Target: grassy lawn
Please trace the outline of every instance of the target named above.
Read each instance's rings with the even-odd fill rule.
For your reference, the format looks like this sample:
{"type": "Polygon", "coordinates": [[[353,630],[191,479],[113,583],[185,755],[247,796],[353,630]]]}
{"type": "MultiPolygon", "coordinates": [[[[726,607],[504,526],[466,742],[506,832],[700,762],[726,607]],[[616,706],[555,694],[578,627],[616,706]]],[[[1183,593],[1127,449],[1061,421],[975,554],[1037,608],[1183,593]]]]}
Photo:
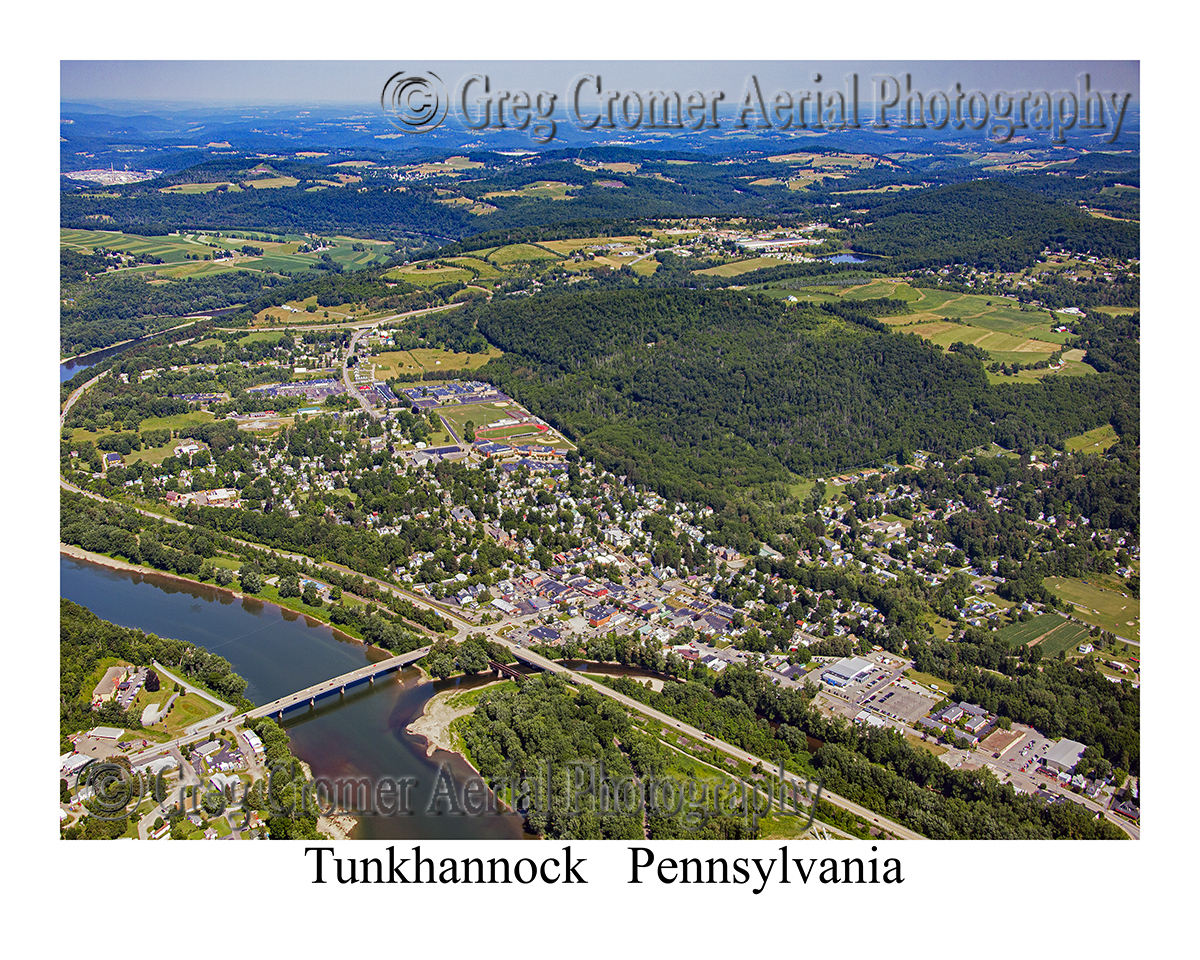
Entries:
{"type": "Polygon", "coordinates": [[[952,697],[955,692],[955,685],[941,678],[931,674],[918,671],[914,669],[909,669],[904,672],[905,676],[917,682],[931,687],[936,685],[939,692],[952,697]]]}
{"type": "Polygon", "coordinates": [[[486,364],[489,360],[502,355],[502,351],[490,345],[487,352],[478,354],[462,353],[430,348],[414,348],[408,352],[411,358],[426,371],[433,371],[440,367],[444,370],[473,370],[486,364]]]}
{"type": "Polygon", "coordinates": [[[1074,615],[1084,622],[1099,626],[1105,630],[1140,642],[1140,601],[1129,595],[1127,589],[1116,579],[1098,576],[1090,576],[1086,579],[1050,577],[1043,581],[1044,585],[1056,595],[1074,605],[1074,615]]]}
{"type": "Polygon", "coordinates": [[[1102,453],[1118,441],[1117,433],[1109,423],[1082,434],[1067,439],[1064,444],[1066,451],[1073,453],[1102,453]]]}
{"type": "MultiPolygon", "coordinates": [[[[190,692],[176,700],[170,712],[164,720],[150,728],[149,732],[165,732],[168,739],[182,735],[185,727],[216,714],[219,710],[214,705],[193,692],[190,692]]],[[[163,689],[170,693],[174,685],[163,677],[163,689]]]]}
{"type": "Polygon", "coordinates": [[[925,749],[937,756],[948,751],[948,747],[933,742],[927,741],[919,736],[910,734],[905,734],[905,738],[911,746],[920,749],[925,749]]]}

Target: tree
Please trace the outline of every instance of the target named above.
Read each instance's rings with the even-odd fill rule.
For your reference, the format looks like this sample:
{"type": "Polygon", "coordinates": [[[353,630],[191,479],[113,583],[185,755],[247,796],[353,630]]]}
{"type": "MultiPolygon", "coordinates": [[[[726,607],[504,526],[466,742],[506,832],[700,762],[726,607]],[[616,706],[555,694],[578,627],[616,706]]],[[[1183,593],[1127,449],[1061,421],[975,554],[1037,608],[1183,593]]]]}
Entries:
{"type": "Polygon", "coordinates": [[[469,639],[460,646],[457,656],[458,665],[466,674],[473,675],[488,669],[488,653],[481,643],[469,639]]]}
{"type": "Polygon", "coordinates": [[[295,575],[280,576],[278,587],[278,593],[281,598],[293,597],[300,596],[301,592],[299,577],[295,575]]]}
{"type": "Polygon", "coordinates": [[[160,691],[160,678],[154,670],[148,670],[144,685],[147,692],[152,693],[160,691]]]}

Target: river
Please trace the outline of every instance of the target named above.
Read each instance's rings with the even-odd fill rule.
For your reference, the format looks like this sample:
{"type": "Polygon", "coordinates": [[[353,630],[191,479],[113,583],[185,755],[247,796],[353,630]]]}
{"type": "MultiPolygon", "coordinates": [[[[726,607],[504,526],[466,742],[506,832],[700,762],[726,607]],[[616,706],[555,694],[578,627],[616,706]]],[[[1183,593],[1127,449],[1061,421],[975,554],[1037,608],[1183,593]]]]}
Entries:
{"type": "MultiPolygon", "coordinates": [[[[89,608],[98,616],[117,624],[195,643],[229,660],[236,672],[248,681],[246,696],[260,704],[389,655],[338,634],[328,626],[270,604],[234,597],[224,591],[159,575],[122,571],[64,556],[60,558],[60,595],[89,608]]],[[[411,816],[361,816],[355,837],[375,839],[517,839],[525,835],[518,816],[510,815],[471,817],[443,815],[426,811],[437,782],[440,764],[445,764],[457,785],[474,773],[461,757],[440,751],[427,759],[423,741],[404,732],[408,724],[421,715],[426,701],[436,692],[458,684],[487,682],[487,678],[427,683],[416,669],[407,669],[310,712],[299,712],[284,722],[295,754],[310,765],[316,778],[415,778],[411,816]]]]}

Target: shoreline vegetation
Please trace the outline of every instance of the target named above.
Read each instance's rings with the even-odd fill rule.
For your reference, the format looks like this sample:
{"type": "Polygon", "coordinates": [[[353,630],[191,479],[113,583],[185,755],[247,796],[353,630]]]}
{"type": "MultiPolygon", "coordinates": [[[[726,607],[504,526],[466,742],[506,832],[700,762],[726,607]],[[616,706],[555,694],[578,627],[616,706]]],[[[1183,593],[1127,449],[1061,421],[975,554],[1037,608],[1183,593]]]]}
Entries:
{"type": "Polygon", "coordinates": [[[85,550],[76,546],[60,542],[60,554],[76,559],[117,570],[157,576],[221,592],[240,600],[250,599],[263,604],[272,606],[328,627],[339,640],[351,642],[367,647],[373,646],[363,639],[352,635],[326,620],[307,612],[296,610],[278,601],[261,597],[193,578],[122,560],[85,550]]]}
{"type": "MultiPolygon", "coordinates": [[[[436,693],[426,701],[421,716],[407,725],[406,733],[426,740],[426,756],[430,757],[439,749],[460,756],[478,774],[478,770],[465,751],[460,737],[452,728],[455,721],[474,712],[477,698],[473,697],[464,702],[454,702],[464,692],[455,688],[436,693]]],[[[497,680],[472,689],[471,694],[497,685],[506,681],[497,680]]]]}

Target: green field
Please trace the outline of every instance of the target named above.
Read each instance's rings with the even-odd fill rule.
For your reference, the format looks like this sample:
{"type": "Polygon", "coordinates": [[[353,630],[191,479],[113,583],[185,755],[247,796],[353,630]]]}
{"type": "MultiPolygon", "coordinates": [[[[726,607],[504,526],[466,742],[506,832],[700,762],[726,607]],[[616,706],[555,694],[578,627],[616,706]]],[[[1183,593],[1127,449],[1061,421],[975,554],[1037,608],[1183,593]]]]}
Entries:
{"type": "Polygon", "coordinates": [[[464,256],[449,259],[448,262],[460,265],[478,272],[478,279],[484,280],[493,279],[503,276],[502,272],[492,264],[475,257],[464,256]]]}
{"type": "Polygon", "coordinates": [[[532,244],[514,244],[498,248],[487,257],[492,262],[503,266],[511,263],[558,259],[556,253],[532,244]]]}
{"type": "Polygon", "coordinates": [[[449,283],[469,283],[475,279],[475,275],[467,270],[441,266],[428,263],[423,263],[394,268],[386,272],[385,276],[395,279],[400,279],[419,287],[434,287],[449,283]]]}
{"type": "Polygon", "coordinates": [[[1053,631],[1042,639],[1038,645],[1042,649],[1044,657],[1051,657],[1065,651],[1069,654],[1089,637],[1089,628],[1076,623],[1066,623],[1053,631]]]}
{"type": "Polygon", "coordinates": [[[1068,439],[1064,443],[1065,450],[1072,453],[1102,453],[1118,441],[1118,437],[1113,427],[1109,423],[1082,434],[1068,439]]]}
{"type": "Polygon", "coordinates": [[[241,187],[230,182],[224,182],[178,184],[172,186],[161,188],[159,192],[167,194],[181,194],[190,195],[206,193],[225,186],[229,192],[241,192],[241,187]]]}
{"type": "Polygon", "coordinates": [[[571,193],[584,188],[580,185],[556,181],[539,181],[514,190],[495,191],[484,194],[482,199],[486,200],[499,197],[521,197],[556,200],[572,200],[571,193]]]}
{"type": "Polygon", "coordinates": [[[1001,629],[997,634],[998,638],[1002,639],[1011,647],[1026,645],[1049,633],[1066,622],[1063,618],[1057,615],[1048,613],[1037,616],[1030,621],[1015,623],[1001,629]]]}
{"type": "Polygon", "coordinates": [[[787,261],[774,257],[755,257],[757,258],[736,261],[705,269],[694,271],[697,275],[715,275],[724,277],[737,276],[743,273],[770,267],[776,267],[784,265],[787,261]]]}
{"type": "Polygon", "coordinates": [[[445,370],[473,370],[486,364],[489,360],[502,355],[502,351],[495,347],[489,345],[487,352],[474,354],[429,348],[415,348],[407,352],[409,356],[426,371],[445,370]]]}
{"type": "Polygon", "coordinates": [[[373,364],[377,378],[385,379],[393,377],[399,373],[421,373],[425,369],[417,363],[407,351],[385,351],[374,356],[365,362],[373,364]]]}
{"type": "Polygon", "coordinates": [[[1107,631],[1140,642],[1140,601],[1128,594],[1128,590],[1115,578],[1099,576],[1090,576],[1086,579],[1050,577],[1043,584],[1056,595],[1074,605],[1074,616],[1087,623],[1096,625],[1107,631]]]}

